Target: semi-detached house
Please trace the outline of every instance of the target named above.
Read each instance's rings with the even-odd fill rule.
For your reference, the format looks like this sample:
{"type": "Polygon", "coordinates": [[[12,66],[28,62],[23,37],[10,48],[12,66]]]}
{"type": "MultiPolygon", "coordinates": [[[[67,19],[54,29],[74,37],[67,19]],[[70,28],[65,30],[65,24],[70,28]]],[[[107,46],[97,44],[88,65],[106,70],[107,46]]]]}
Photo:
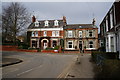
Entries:
{"type": "Polygon", "coordinates": [[[35,16],[32,17],[32,22],[28,28],[27,32],[28,38],[29,44],[30,42],[30,47],[35,48],[46,49],[48,47],[54,48],[56,46],[60,45],[60,40],[63,39],[63,26],[67,25],[66,24],[66,19],[64,15],[63,18],[64,19],[58,20],[42,20],[40,21],[36,20],[35,16]]]}
{"type": "Polygon", "coordinates": [[[119,52],[120,54],[120,2],[114,2],[112,6],[109,10],[108,12],[102,21],[100,25],[100,30],[101,44],[101,48],[103,45],[106,49],[106,52],[119,52]]]}
{"type": "Polygon", "coordinates": [[[92,24],[67,24],[66,18],[64,15],[62,19],[56,20],[36,20],[35,16],[32,17],[32,22],[29,26],[27,32],[27,36],[29,37],[27,37],[29,44],[30,42],[30,47],[35,48],[39,48],[45,50],[43,49],[49,48],[47,47],[54,48],[56,46],[61,46],[64,51],[75,51],[79,52],[79,49],[89,51],[93,50],[97,50],[98,48],[98,29],[95,25],[95,21],[94,19],[92,24]]]}

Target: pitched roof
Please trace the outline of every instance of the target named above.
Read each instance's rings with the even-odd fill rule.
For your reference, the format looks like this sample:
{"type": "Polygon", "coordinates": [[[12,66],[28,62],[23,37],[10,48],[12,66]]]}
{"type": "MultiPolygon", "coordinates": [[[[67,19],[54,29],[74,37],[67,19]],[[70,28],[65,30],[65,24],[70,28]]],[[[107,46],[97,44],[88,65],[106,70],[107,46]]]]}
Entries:
{"type": "Polygon", "coordinates": [[[96,28],[98,27],[92,24],[70,24],[66,26],[65,25],[64,29],[74,29],[87,28],[96,28]]]}
{"type": "Polygon", "coordinates": [[[54,26],[54,21],[56,20],[47,20],[49,23],[49,25],[48,26],[44,26],[44,23],[46,20],[39,20],[41,21],[37,21],[39,22],[39,26],[37,27],[35,26],[35,22],[30,24],[28,28],[28,29],[39,28],[53,28],[58,27],[62,27],[66,24],[62,21],[64,20],[57,20],[59,25],[60,26],[54,26]]]}

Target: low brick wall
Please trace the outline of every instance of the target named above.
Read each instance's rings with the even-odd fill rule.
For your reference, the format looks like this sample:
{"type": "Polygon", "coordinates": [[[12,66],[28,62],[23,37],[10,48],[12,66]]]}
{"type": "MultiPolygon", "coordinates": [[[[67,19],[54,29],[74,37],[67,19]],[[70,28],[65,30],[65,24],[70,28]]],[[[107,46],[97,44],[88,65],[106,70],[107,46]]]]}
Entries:
{"type": "Polygon", "coordinates": [[[4,47],[4,45],[2,46],[1,44],[2,48],[1,50],[4,51],[14,51],[27,52],[38,52],[38,50],[32,50],[22,49],[18,49],[18,46],[9,46],[5,45],[4,47]]]}
{"type": "Polygon", "coordinates": [[[38,52],[38,50],[33,50],[21,49],[17,49],[17,51],[26,52],[38,52]]]}
{"type": "Polygon", "coordinates": [[[17,51],[18,46],[14,46],[4,45],[0,45],[2,46],[2,50],[5,51],[17,51]]]}
{"type": "MultiPolygon", "coordinates": [[[[80,51],[78,49],[77,51],[71,50],[72,51],[69,50],[65,50],[64,53],[80,53],[80,51]]],[[[84,50],[84,53],[92,53],[92,51],[90,50],[84,50]]]]}
{"type": "Polygon", "coordinates": [[[64,53],[81,53],[78,51],[64,51],[64,53]]]}
{"type": "Polygon", "coordinates": [[[41,50],[41,52],[46,53],[59,53],[59,51],[55,52],[54,50],[41,50]]]}

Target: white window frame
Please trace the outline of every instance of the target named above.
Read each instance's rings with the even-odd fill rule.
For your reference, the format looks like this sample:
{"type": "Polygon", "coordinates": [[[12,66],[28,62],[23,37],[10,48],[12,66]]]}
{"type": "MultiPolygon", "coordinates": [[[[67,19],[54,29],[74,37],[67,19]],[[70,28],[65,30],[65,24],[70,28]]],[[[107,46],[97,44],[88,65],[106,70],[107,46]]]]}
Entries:
{"type": "Polygon", "coordinates": [[[56,41],[56,47],[57,45],[57,40],[52,40],[52,46],[54,49],[53,42],[54,41],[56,41]]]}
{"type": "Polygon", "coordinates": [[[82,38],[82,31],[79,31],[79,37],[82,38]]]}
{"type": "Polygon", "coordinates": [[[93,30],[89,30],[89,35],[89,37],[94,37],[93,36],[93,34],[93,30]],[[92,36],[90,36],[91,33],[92,34],[92,36]],[[92,33],[91,32],[90,34],[91,31],[92,33]]]}
{"type": "Polygon", "coordinates": [[[73,49],[73,41],[68,41],[67,43],[67,48],[69,49],[73,49]],[[68,43],[71,42],[72,42],[72,48],[69,48],[69,44],[68,43]]]}
{"type": "Polygon", "coordinates": [[[43,36],[47,36],[47,31],[44,31],[43,34],[43,36]]]}
{"type": "Polygon", "coordinates": [[[38,31],[35,31],[35,36],[38,37],[38,31]]]}
{"type": "Polygon", "coordinates": [[[52,31],[52,36],[55,37],[55,31],[52,31]]]}
{"type": "Polygon", "coordinates": [[[91,45],[93,46],[92,48],[94,48],[94,46],[93,40],[92,42],[93,44],[91,44],[90,43],[92,41],[89,41],[89,48],[90,48],[90,44],[91,45]]]}
{"type": "Polygon", "coordinates": [[[106,16],[106,31],[108,31],[108,16],[106,16]]]}
{"type": "Polygon", "coordinates": [[[35,27],[39,27],[39,22],[37,20],[35,23],[35,27]]]}
{"type": "Polygon", "coordinates": [[[68,33],[67,34],[69,38],[73,37],[73,31],[72,30],[68,30],[68,33]]]}
{"type": "Polygon", "coordinates": [[[55,20],[54,22],[54,26],[58,26],[59,24],[58,25],[58,20],[55,20]]]}
{"type": "Polygon", "coordinates": [[[54,37],[58,37],[59,35],[59,31],[52,31],[52,36],[54,37]]]}
{"type": "Polygon", "coordinates": [[[45,23],[45,26],[49,26],[49,21],[47,20],[43,23],[45,23]]]}
{"type": "Polygon", "coordinates": [[[113,14],[111,13],[113,13],[111,9],[110,14],[110,28],[113,28],[113,14]]]}
{"type": "Polygon", "coordinates": [[[33,30],[31,36],[34,37],[35,36],[35,32],[33,30]]]}
{"type": "Polygon", "coordinates": [[[56,31],[56,36],[59,36],[59,31],[56,31]]]}

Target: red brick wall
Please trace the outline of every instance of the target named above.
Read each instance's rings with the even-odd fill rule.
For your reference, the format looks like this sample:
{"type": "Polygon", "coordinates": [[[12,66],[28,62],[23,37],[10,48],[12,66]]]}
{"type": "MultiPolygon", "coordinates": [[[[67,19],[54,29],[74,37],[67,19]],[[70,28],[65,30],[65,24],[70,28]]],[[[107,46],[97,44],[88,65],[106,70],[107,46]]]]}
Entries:
{"type": "Polygon", "coordinates": [[[52,31],[47,31],[47,36],[52,36],[52,31]]]}
{"type": "MultiPolygon", "coordinates": [[[[45,31],[38,31],[38,36],[43,36],[43,32],[45,31]]],[[[52,31],[47,31],[47,36],[52,36],[52,31]]],[[[64,35],[63,31],[61,31],[59,32],[60,36],[63,36],[64,35]]]]}
{"type": "Polygon", "coordinates": [[[60,36],[63,36],[64,35],[64,31],[60,31],[60,36]]]}
{"type": "Polygon", "coordinates": [[[4,46],[0,45],[2,46],[2,51],[14,51],[27,52],[39,52],[36,50],[32,50],[22,49],[18,49],[18,46],[4,46]]]}

